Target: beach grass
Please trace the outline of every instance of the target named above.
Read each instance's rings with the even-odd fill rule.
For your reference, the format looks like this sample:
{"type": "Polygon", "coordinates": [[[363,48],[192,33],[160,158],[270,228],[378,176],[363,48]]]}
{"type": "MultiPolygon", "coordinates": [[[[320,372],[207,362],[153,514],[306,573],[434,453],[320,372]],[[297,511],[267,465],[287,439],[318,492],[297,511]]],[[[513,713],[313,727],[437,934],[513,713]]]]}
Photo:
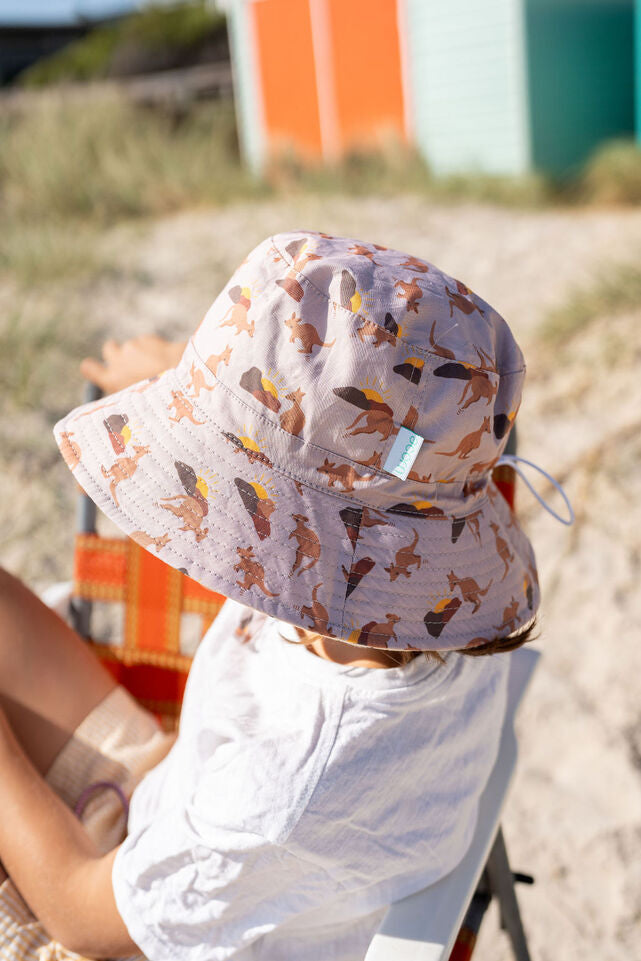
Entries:
{"type": "Polygon", "coordinates": [[[542,343],[552,347],[561,346],[582,332],[595,320],[617,316],[629,310],[637,310],[641,301],[641,269],[638,264],[632,263],[613,265],[599,276],[593,285],[576,289],[567,299],[565,303],[551,311],[541,325],[540,334],[542,343]]]}

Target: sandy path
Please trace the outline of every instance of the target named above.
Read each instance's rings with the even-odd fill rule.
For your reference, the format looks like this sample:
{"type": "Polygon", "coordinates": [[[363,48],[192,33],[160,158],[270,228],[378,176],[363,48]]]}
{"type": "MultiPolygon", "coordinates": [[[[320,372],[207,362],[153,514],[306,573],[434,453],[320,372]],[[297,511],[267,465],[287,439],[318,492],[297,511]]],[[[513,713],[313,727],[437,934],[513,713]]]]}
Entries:
{"type": "MultiPolygon", "coordinates": [[[[527,212],[478,206],[445,207],[406,197],[395,200],[310,199],[182,214],[153,224],[119,228],[105,238],[105,247],[119,268],[116,273],[66,291],[70,308],[81,312],[89,329],[110,330],[116,338],[150,329],[181,338],[195,327],[224,280],[252,246],[270,232],[297,227],[340,233],[405,249],[461,278],[506,316],[525,352],[530,372],[519,420],[520,452],[563,480],[577,513],[577,523],[569,530],[550,518],[521,486],[519,506],[537,551],[543,590],[541,649],[544,656],[518,724],[521,759],[503,824],[513,867],[536,875],[536,885],[518,890],[534,960],[622,961],[641,956],[641,708],[638,690],[641,673],[641,595],[638,589],[641,561],[641,311],[593,322],[568,344],[552,351],[541,340],[538,329],[550,306],[561,304],[575,286],[589,285],[609,261],[630,261],[641,248],[641,212],[527,212]]],[[[71,381],[45,413],[14,411],[2,428],[4,463],[0,485],[4,563],[35,582],[67,574],[58,547],[69,544],[68,520],[72,487],[50,441],[37,443],[58,411],[75,401],[80,383],[71,381]]],[[[492,907],[475,954],[479,961],[507,961],[511,954],[492,907]]],[[[13,294],[0,288],[0,306],[13,294]]]]}

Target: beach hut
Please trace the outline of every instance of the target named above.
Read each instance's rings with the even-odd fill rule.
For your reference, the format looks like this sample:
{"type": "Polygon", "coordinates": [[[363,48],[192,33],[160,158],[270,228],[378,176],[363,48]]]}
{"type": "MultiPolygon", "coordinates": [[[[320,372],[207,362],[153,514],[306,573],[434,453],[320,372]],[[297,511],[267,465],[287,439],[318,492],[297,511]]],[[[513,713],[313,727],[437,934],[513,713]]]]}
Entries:
{"type": "Polygon", "coordinates": [[[313,160],[335,160],[350,150],[367,148],[391,137],[416,144],[431,169],[438,174],[479,172],[512,175],[541,170],[559,174],[570,172],[602,141],[634,131],[634,0],[451,0],[447,5],[437,0],[227,0],[242,150],[253,169],[261,171],[271,155],[285,151],[313,160]]]}
{"type": "Polygon", "coordinates": [[[572,172],[602,140],[631,134],[634,128],[633,0],[484,0],[450,0],[449,5],[438,5],[430,0],[408,0],[408,58],[414,102],[413,113],[416,141],[435,173],[479,171],[496,174],[521,174],[535,169],[560,174],[572,172]]]}
{"type": "Polygon", "coordinates": [[[241,144],[246,160],[259,172],[273,153],[291,152],[307,160],[333,160],[352,150],[373,146],[390,137],[406,140],[406,125],[397,0],[228,0],[229,31],[241,144]]]}

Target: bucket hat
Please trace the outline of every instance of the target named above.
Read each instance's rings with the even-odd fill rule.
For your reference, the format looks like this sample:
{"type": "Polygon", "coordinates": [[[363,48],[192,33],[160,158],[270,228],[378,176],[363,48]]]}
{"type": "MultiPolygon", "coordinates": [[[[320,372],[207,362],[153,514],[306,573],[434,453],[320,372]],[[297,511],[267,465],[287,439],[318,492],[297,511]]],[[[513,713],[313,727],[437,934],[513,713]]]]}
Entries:
{"type": "Polygon", "coordinates": [[[60,449],[78,482],[121,529],[170,565],[223,594],[281,620],[360,645],[388,650],[447,650],[474,646],[511,633],[532,620],[540,600],[533,546],[492,480],[491,470],[503,452],[520,403],[525,367],[522,354],[505,320],[464,284],[421,259],[377,244],[310,231],[292,231],[267,238],[248,255],[206,313],[176,368],[71,412],[53,429],[60,449]]]}

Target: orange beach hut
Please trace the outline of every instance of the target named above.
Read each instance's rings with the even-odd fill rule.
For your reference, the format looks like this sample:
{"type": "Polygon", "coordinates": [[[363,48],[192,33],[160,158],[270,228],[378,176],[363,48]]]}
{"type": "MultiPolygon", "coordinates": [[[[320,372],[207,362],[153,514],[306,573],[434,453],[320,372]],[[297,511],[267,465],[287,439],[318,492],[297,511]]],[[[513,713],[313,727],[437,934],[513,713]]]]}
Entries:
{"type": "Polygon", "coordinates": [[[260,0],[231,0],[227,5],[236,98],[242,149],[246,161],[258,173],[272,154],[290,152],[306,160],[331,161],[354,149],[374,146],[391,137],[404,141],[409,140],[407,102],[402,66],[401,39],[404,33],[399,17],[403,5],[392,0],[260,0]]]}

